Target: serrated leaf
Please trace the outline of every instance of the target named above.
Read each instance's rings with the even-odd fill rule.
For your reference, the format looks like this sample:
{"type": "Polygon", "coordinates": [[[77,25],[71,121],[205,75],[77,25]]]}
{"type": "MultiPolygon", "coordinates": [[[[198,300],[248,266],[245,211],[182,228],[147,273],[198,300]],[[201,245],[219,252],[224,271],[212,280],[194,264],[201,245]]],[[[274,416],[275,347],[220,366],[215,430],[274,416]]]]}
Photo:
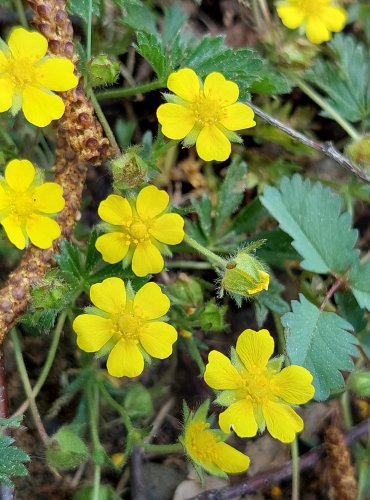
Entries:
{"type": "Polygon", "coordinates": [[[356,263],[352,266],[350,270],[348,282],[351,287],[352,292],[361,308],[365,308],[370,312],[370,260],[364,264],[356,263]]]}
{"type": "Polygon", "coordinates": [[[177,3],[175,3],[172,5],[164,8],[164,15],[163,26],[162,41],[163,47],[168,47],[169,45],[173,45],[174,41],[179,35],[188,18],[187,14],[183,11],[177,3]]]}
{"type": "Polygon", "coordinates": [[[287,93],[290,91],[291,87],[288,82],[284,75],[277,74],[273,67],[264,61],[263,65],[259,71],[259,78],[252,83],[250,87],[250,92],[255,93],[262,94],[270,96],[274,96],[287,93]]]}
{"type": "Polygon", "coordinates": [[[353,361],[351,356],[356,357],[359,353],[355,346],[359,341],[349,332],[353,331],[353,326],[336,314],[331,312],[323,312],[305,298],[303,294],[299,294],[300,301],[295,300],[291,303],[292,311],[285,314],[281,319],[283,325],[285,329],[287,353],[292,364],[296,364],[304,367],[310,371],[314,378],[315,400],[326,400],[332,392],[340,390],[345,384],[340,370],[352,371],[353,367],[353,361]]]}
{"type": "Polygon", "coordinates": [[[364,122],[364,128],[370,121],[370,54],[369,50],[366,46],[351,35],[347,35],[342,34],[336,34],[328,45],[332,53],[332,59],[328,60],[321,58],[316,60],[314,67],[309,71],[307,75],[317,87],[319,87],[327,97],[328,102],[332,106],[346,119],[353,122],[364,122]]]}
{"type": "Polygon", "coordinates": [[[212,223],[212,205],[211,200],[207,194],[203,194],[201,199],[192,199],[192,205],[199,219],[199,223],[205,237],[209,239],[212,223]]]}
{"type": "Polygon", "coordinates": [[[156,22],[156,18],[152,10],[139,0],[121,0],[120,3],[121,7],[124,9],[125,13],[123,20],[124,24],[128,26],[134,30],[144,32],[150,34],[157,34],[156,22]]]}
{"type": "Polygon", "coordinates": [[[82,257],[79,249],[67,240],[63,240],[60,244],[60,252],[55,258],[61,270],[65,273],[69,274],[77,280],[81,279],[82,265],[82,257]]]}
{"type": "Polygon", "coordinates": [[[278,222],[281,228],[293,238],[293,247],[301,254],[304,259],[301,263],[301,267],[307,270],[318,273],[326,273],[330,272],[342,273],[350,266],[360,253],[353,248],[357,238],[357,231],[351,228],[351,215],[347,212],[341,214],[341,202],[339,196],[319,183],[312,184],[309,180],[304,180],[300,175],[294,175],[292,179],[283,178],[278,188],[268,186],[261,198],[261,202],[278,222]]]}
{"type": "Polygon", "coordinates": [[[365,317],[364,310],[360,308],[354,296],[350,291],[347,291],[343,293],[337,292],[335,295],[335,299],[337,306],[338,304],[339,311],[342,317],[352,324],[353,327],[356,334],[363,331],[367,325],[367,321],[365,317]]]}
{"type": "Polygon", "coordinates": [[[139,32],[137,35],[137,42],[135,46],[136,49],[139,54],[143,56],[152,67],[157,75],[158,79],[165,79],[171,70],[169,66],[168,61],[164,52],[160,38],[154,34],[139,32]]]}
{"type": "Polygon", "coordinates": [[[96,240],[98,236],[98,232],[94,229],[90,234],[87,244],[86,252],[85,265],[85,272],[90,273],[97,265],[97,264],[101,262],[101,255],[98,251],[95,246],[96,240]]]}
{"type": "MultiPolygon", "coordinates": [[[[87,22],[89,7],[89,0],[67,0],[67,9],[70,14],[79,16],[85,23],[87,22]]],[[[102,0],[92,0],[92,14],[98,16],[101,14],[102,4],[102,0]]]]}
{"type": "Polygon", "coordinates": [[[30,460],[29,456],[22,450],[13,445],[14,439],[10,437],[0,435],[0,482],[11,488],[14,486],[12,480],[13,476],[24,476],[28,474],[28,472],[24,464],[30,460]]]}
{"type": "Polygon", "coordinates": [[[246,186],[246,180],[245,175],[247,171],[247,164],[239,158],[234,158],[227,170],[226,176],[219,190],[216,208],[215,227],[217,233],[221,230],[224,224],[240,204],[243,199],[246,186]]]}
{"type": "Polygon", "coordinates": [[[251,238],[247,240],[247,243],[257,240],[265,240],[265,243],[261,247],[258,254],[261,260],[272,266],[284,269],[288,260],[296,261],[300,261],[300,256],[292,246],[292,240],[290,236],[279,228],[275,228],[277,229],[262,231],[258,233],[251,238]]]}

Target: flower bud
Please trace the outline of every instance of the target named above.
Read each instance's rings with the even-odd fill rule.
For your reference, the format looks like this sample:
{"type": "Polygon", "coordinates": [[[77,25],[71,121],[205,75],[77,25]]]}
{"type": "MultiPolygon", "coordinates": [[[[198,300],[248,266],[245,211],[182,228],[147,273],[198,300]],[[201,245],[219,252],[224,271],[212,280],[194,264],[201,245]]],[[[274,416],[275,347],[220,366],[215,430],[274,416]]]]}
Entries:
{"type": "Polygon", "coordinates": [[[145,161],[137,154],[137,148],[133,147],[128,149],[126,153],[115,159],[111,163],[114,187],[120,190],[132,189],[141,185],[147,180],[147,174],[149,167],[145,161]]]}
{"type": "Polygon", "coordinates": [[[119,61],[112,61],[106,54],[101,54],[91,59],[88,63],[89,82],[92,87],[97,87],[107,85],[112,85],[117,81],[119,73],[119,61]]]}
{"type": "Polygon", "coordinates": [[[247,297],[268,289],[269,283],[269,275],[265,270],[263,265],[253,254],[254,249],[261,245],[264,242],[256,242],[238,252],[236,256],[228,261],[226,267],[221,283],[222,289],[232,294],[235,294],[247,297]]]}
{"type": "Polygon", "coordinates": [[[346,148],[346,152],[350,159],[362,168],[366,173],[370,173],[370,134],[366,134],[359,139],[353,142],[346,148]]]}
{"type": "Polygon", "coordinates": [[[370,397],[370,371],[362,369],[363,370],[358,370],[352,373],[348,381],[348,388],[357,395],[361,397],[370,397]]]}

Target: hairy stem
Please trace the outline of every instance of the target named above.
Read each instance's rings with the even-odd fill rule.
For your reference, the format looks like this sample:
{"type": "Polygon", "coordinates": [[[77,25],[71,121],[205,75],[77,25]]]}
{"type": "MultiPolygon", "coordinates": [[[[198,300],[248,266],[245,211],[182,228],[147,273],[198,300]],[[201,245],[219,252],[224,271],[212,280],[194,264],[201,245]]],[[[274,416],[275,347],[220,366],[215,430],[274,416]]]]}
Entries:
{"type": "Polygon", "coordinates": [[[227,267],[226,266],[227,261],[208,249],[198,242],[189,236],[190,235],[185,234],[184,241],[186,243],[193,248],[206,257],[211,263],[216,264],[216,266],[223,268],[227,267]]]}
{"type": "Polygon", "coordinates": [[[162,88],[165,86],[164,82],[160,80],[156,80],[154,81],[132,87],[126,87],[102,91],[96,94],[97,99],[101,101],[104,100],[120,98],[128,97],[149,92],[157,89],[162,88]]]}

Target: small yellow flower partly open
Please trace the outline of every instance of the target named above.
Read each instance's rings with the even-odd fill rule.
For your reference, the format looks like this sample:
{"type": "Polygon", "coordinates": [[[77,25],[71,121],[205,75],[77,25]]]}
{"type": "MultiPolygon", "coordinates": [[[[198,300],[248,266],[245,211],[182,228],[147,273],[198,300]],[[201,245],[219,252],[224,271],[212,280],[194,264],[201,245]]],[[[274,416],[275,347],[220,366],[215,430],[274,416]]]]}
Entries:
{"type": "Polygon", "coordinates": [[[69,59],[61,57],[46,57],[48,46],[47,38],[37,32],[31,32],[20,27],[13,29],[6,44],[0,44],[0,112],[11,110],[14,115],[21,109],[29,122],[39,127],[43,127],[47,125],[53,120],[61,118],[64,113],[65,107],[62,99],[50,91],[67,91],[77,86],[78,80],[74,73],[74,65],[69,59]]]}
{"type": "Polygon", "coordinates": [[[172,347],[177,338],[177,333],[174,327],[163,321],[159,321],[167,312],[170,306],[170,301],[157,284],[150,282],[146,284],[134,295],[121,279],[113,277],[91,286],[90,293],[90,298],[95,307],[88,310],[93,313],[78,315],[73,323],[73,328],[77,334],[77,345],[86,352],[99,352],[103,347],[105,352],[110,351],[107,362],[107,368],[110,375],[117,377],[135,377],[141,374],[144,368],[144,354],[163,360],[172,354],[172,347]]]}
{"type": "Polygon", "coordinates": [[[105,200],[100,203],[98,212],[103,221],[109,224],[107,228],[109,232],[99,237],[96,242],[96,248],[102,255],[103,260],[111,264],[116,263],[124,259],[126,264],[132,261],[132,270],[138,276],[144,276],[148,274],[161,272],[164,266],[164,261],[162,255],[168,252],[166,245],[174,245],[180,243],[184,237],[184,220],[180,215],[173,213],[165,213],[169,203],[168,193],[153,186],[146,186],[140,192],[135,200],[127,199],[117,195],[111,195],[105,200]]]}
{"type": "Polygon", "coordinates": [[[282,359],[278,358],[268,361],[274,350],[274,340],[267,330],[256,331],[247,329],[238,338],[235,350],[232,354],[232,362],[223,354],[214,350],[210,352],[204,378],[207,384],[214,389],[221,392],[215,401],[221,405],[229,407],[219,415],[219,426],[225,432],[229,432],[232,428],[239,437],[251,437],[256,435],[258,429],[262,431],[266,428],[273,437],[287,443],[293,441],[297,432],[303,431],[303,419],[289,406],[306,403],[314,396],[314,388],[311,384],[313,378],[310,372],[303,367],[294,365],[289,366],[280,371],[282,359]]]}
{"type": "Polygon", "coordinates": [[[209,473],[216,476],[224,477],[228,474],[234,474],[243,472],[249,467],[250,461],[249,457],[224,442],[228,435],[216,429],[210,429],[210,425],[206,420],[206,416],[209,404],[209,402],[204,402],[195,413],[190,412],[186,419],[184,429],[184,435],[179,438],[185,451],[196,467],[203,469],[209,473]]]}
{"type": "Polygon", "coordinates": [[[5,168],[5,179],[0,179],[0,222],[6,232],[9,239],[17,248],[24,249],[28,242],[28,237],[35,246],[44,249],[51,247],[53,240],[60,236],[61,231],[57,222],[44,214],[55,214],[64,208],[63,190],[59,184],[52,182],[41,183],[36,177],[36,170],[29,160],[11,160],[5,168]]]}
{"type": "Polygon", "coordinates": [[[189,68],[184,68],[176,72],[171,73],[168,78],[167,87],[177,95],[169,94],[164,95],[168,103],[160,105],[157,111],[157,117],[162,127],[163,134],[170,139],[183,140],[184,146],[191,146],[195,144],[198,155],[205,161],[224,161],[231,155],[231,142],[242,142],[240,137],[234,131],[245,129],[255,126],[254,113],[252,109],[243,103],[237,102],[239,95],[239,89],[237,84],[226,79],[221,73],[215,72],[209,74],[203,84],[193,70],[189,68]]]}
{"type": "Polygon", "coordinates": [[[331,32],[338,32],[342,31],[345,25],[347,17],[346,11],[342,8],[338,6],[334,0],[284,0],[278,3],[277,10],[279,16],[285,26],[291,29],[295,29],[301,26],[305,29],[306,34],[311,43],[320,44],[331,39],[331,32]]]}

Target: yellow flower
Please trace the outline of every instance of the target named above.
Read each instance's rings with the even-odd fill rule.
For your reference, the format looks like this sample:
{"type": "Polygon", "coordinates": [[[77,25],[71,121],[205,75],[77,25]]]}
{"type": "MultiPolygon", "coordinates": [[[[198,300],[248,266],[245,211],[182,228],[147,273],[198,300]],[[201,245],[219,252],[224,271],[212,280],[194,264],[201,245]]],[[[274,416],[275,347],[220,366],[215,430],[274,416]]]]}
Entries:
{"type": "Polygon", "coordinates": [[[56,221],[42,214],[55,214],[64,208],[63,190],[59,184],[52,182],[41,183],[37,180],[35,168],[29,160],[11,160],[5,168],[5,179],[0,179],[0,222],[5,230],[10,241],[19,249],[24,249],[28,242],[28,238],[37,247],[44,249],[51,247],[53,240],[59,237],[61,233],[60,227],[56,221]]]}
{"type": "Polygon", "coordinates": [[[239,89],[237,84],[224,78],[223,74],[216,72],[210,73],[206,78],[203,85],[194,71],[188,67],[168,75],[167,87],[177,95],[165,94],[165,98],[169,102],[160,106],[157,111],[157,117],[162,127],[163,134],[170,139],[179,140],[184,139],[184,145],[189,146],[196,144],[197,153],[204,161],[224,161],[231,155],[231,146],[230,141],[242,142],[240,137],[233,131],[249,128],[255,126],[254,113],[251,108],[241,102],[237,102],[239,95],[239,89]]]}
{"type": "Polygon", "coordinates": [[[206,420],[209,404],[208,400],[198,408],[194,415],[191,411],[186,417],[184,429],[184,435],[179,438],[186,453],[195,465],[213,475],[224,477],[226,473],[240,473],[245,471],[249,466],[250,461],[249,457],[224,442],[227,435],[220,431],[215,429],[210,429],[210,425],[206,420]]]}
{"type": "Polygon", "coordinates": [[[116,263],[124,259],[127,264],[132,260],[132,270],[138,276],[145,276],[150,273],[160,273],[165,265],[161,254],[168,252],[166,245],[173,245],[178,244],[184,239],[184,220],[180,215],[173,213],[164,213],[168,206],[169,196],[165,191],[159,190],[154,186],[147,186],[141,190],[137,197],[136,202],[117,195],[111,195],[105,200],[101,202],[98,211],[100,217],[111,226],[107,227],[110,232],[99,237],[96,242],[96,248],[102,255],[103,260],[111,264],[116,263]]]}
{"type": "Polygon", "coordinates": [[[333,0],[285,0],[278,3],[277,10],[279,16],[285,26],[291,29],[295,29],[301,26],[305,29],[306,34],[311,43],[320,44],[331,39],[331,32],[338,32],[342,31],[345,25],[347,16],[346,11],[342,8],[336,5],[333,0]]]}
{"type": "Polygon", "coordinates": [[[219,415],[219,425],[224,432],[229,432],[232,427],[239,437],[248,437],[255,436],[258,430],[263,431],[265,427],[273,437],[287,443],[293,441],[297,432],[303,430],[303,422],[301,418],[290,406],[305,403],[313,397],[314,389],[311,383],[313,378],[310,372],[301,366],[291,365],[280,371],[282,358],[278,358],[268,361],[274,350],[274,341],[270,334],[267,330],[256,331],[247,329],[239,337],[237,341],[236,350],[232,352],[232,362],[223,354],[214,350],[209,353],[209,359],[204,376],[206,383],[214,389],[222,391],[216,401],[223,406],[229,407],[219,415]]]}
{"type": "Polygon", "coordinates": [[[74,65],[70,60],[60,57],[45,57],[48,47],[47,39],[38,32],[31,32],[20,27],[13,29],[8,39],[8,44],[0,45],[0,112],[11,110],[14,115],[22,108],[25,118],[31,123],[39,127],[43,127],[47,125],[53,120],[61,118],[64,113],[65,107],[62,99],[50,91],[65,91],[74,88],[79,81],[74,74],[74,65]]]}
{"type": "Polygon", "coordinates": [[[95,307],[89,309],[96,314],[84,314],[77,316],[73,323],[73,328],[77,334],[77,345],[86,352],[99,352],[104,346],[104,352],[110,351],[107,362],[107,368],[110,375],[117,377],[135,377],[141,374],[144,368],[144,354],[163,360],[172,354],[172,346],[177,339],[177,333],[174,327],[162,321],[157,321],[166,314],[170,306],[170,301],[157,284],[151,282],[144,285],[135,295],[124,283],[121,279],[113,277],[91,286],[90,293],[90,298],[95,307]]]}

